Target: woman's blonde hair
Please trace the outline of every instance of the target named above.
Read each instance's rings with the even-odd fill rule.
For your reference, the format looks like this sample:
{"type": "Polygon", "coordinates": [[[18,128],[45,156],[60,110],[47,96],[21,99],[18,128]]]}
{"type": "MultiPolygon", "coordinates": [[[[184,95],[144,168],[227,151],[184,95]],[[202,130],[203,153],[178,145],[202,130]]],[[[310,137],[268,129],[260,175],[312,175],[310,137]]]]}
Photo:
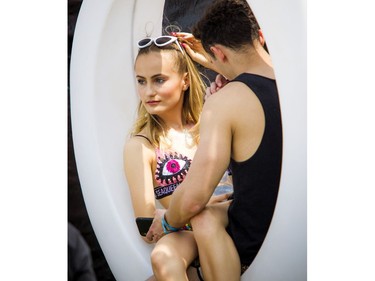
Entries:
{"type": "MultiPolygon", "coordinates": [[[[185,51],[182,53],[178,46],[177,40],[176,42],[170,44],[162,47],[157,47],[156,45],[152,44],[148,47],[139,50],[136,60],[139,56],[153,52],[173,52],[173,55],[176,67],[179,74],[188,73],[189,84],[189,88],[185,91],[182,112],[182,120],[183,124],[194,124],[193,128],[190,131],[195,142],[198,143],[199,139],[199,120],[203,105],[203,99],[206,86],[203,81],[197,68],[192,60],[185,51]]],[[[140,100],[138,107],[138,115],[132,130],[131,136],[138,134],[143,130],[145,130],[153,145],[159,148],[160,144],[161,136],[165,137],[165,125],[159,116],[155,115],[149,114],[140,100]]]]}

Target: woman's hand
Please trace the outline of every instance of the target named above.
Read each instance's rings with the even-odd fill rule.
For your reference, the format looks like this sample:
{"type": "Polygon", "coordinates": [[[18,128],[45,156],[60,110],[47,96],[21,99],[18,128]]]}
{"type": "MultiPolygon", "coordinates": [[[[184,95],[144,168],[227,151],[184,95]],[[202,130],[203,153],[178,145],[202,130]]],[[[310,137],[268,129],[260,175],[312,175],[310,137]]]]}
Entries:
{"type": "Polygon", "coordinates": [[[212,63],[212,59],[207,53],[204,49],[200,41],[195,38],[191,33],[179,32],[178,33],[174,33],[173,35],[179,38],[182,46],[183,46],[185,50],[192,59],[196,62],[207,68],[214,70],[215,70],[213,65],[212,63]]]}
{"type": "Polygon", "coordinates": [[[151,243],[156,243],[161,237],[165,235],[162,226],[162,219],[166,210],[164,209],[157,209],[156,208],[153,222],[149,229],[148,233],[146,235],[146,239],[151,243]]]}

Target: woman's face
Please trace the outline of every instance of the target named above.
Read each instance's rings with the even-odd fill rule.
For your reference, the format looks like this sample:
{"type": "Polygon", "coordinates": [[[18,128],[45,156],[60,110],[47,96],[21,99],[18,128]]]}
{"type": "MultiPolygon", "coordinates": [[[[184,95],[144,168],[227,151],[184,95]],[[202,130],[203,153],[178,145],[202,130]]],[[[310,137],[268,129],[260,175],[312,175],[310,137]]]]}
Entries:
{"type": "Polygon", "coordinates": [[[135,65],[135,71],[137,83],[137,90],[140,98],[147,111],[151,114],[156,114],[163,118],[163,116],[174,116],[170,114],[175,114],[180,117],[183,103],[183,93],[187,88],[187,75],[186,73],[182,75],[178,73],[174,61],[175,59],[172,53],[168,51],[164,51],[160,52],[151,52],[138,56],[135,65]]]}

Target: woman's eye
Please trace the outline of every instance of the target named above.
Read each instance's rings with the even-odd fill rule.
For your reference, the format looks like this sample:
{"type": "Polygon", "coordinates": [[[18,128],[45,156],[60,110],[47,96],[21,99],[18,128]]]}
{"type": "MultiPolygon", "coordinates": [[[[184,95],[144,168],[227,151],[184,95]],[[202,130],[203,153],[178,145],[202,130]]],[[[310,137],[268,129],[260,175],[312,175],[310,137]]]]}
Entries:
{"type": "Polygon", "coordinates": [[[166,81],[162,78],[158,78],[154,81],[156,81],[156,83],[161,84],[165,82],[166,81]]]}
{"type": "Polygon", "coordinates": [[[145,80],[141,79],[137,79],[137,83],[140,85],[144,85],[145,84],[145,80]]]}

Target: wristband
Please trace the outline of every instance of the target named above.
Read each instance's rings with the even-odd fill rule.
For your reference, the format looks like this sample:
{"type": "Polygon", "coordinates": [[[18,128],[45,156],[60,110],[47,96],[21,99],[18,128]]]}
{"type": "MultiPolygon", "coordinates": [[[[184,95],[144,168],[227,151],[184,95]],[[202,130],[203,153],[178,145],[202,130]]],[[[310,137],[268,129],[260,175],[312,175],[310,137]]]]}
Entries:
{"type": "Polygon", "coordinates": [[[186,225],[180,228],[176,228],[169,225],[167,221],[166,222],[165,213],[162,219],[162,226],[164,234],[168,234],[172,232],[177,232],[183,230],[191,231],[193,230],[191,225],[189,224],[184,224],[186,225]]]}
{"type": "Polygon", "coordinates": [[[177,228],[170,226],[166,220],[165,215],[165,213],[162,219],[162,225],[164,234],[168,234],[172,232],[177,232],[181,230],[181,228],[177,228]]]}

